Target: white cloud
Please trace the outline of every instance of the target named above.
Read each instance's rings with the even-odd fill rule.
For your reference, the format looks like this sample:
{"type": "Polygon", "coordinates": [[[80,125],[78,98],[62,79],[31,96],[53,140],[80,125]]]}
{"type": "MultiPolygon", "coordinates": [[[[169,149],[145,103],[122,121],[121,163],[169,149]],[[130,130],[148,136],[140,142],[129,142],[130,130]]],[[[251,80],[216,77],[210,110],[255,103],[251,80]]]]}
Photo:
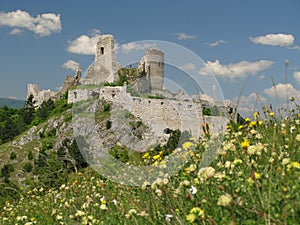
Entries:
{"type": "Polygon", "coordinates": [[[263,93],[272,98],[277,98],[281,100],[285,99],[292,96],[294,97],[298,97],[300,94],[300,90],[296,90],[293,86],[293,85],[289,83],[285,84],[280,83],[270,88],[267,88],[263,90],[263,93]]]}
{"type": "Polygon", "coordinates": [[[266,45],[279,46],[292,46],[294,42],[294,36],[290,34],[284,34],[278,33],[280,34],[269,34],[262,36],[254,37],[250,37],[250,40],[255,43],[258,44],[266,45]]]}
{"type": "Polygon", "coordinates": [[[196,36],[194,35],[190,35],[183,32],[179,32],[181,33],[177,33],[177,36],[178,40],[183,40],[192,39],[196,39],[196,36]]]}
{"type": "Polygon", "coordinates": [[[36,17],[32,17],[28,12],[19,10],[15,10],[17,11],[9,12],[0,12],[0,26],[6,26],[14,28],[10,33],[11,34],[16,34],[21,32],[21,29],[25,29],[29,30],[33,32],[39,36],[47,36],[51,34],[56,32],[60,32],[62,28],[61,26],[60,15],[58,14],[48,13],[37,15],[36,17]]]}
{"type": "Polygon", "coordinates": [[[132,43],[123,44],[122,47],[122,52],[124,53],[128,53],[132,51],[137,51],[155,47],[155,46],[154,42],[153,44],[142,44],[135,42],[130,42],[132,43]]]}
{"type": "Polygon", "coordinates": [[[247,96],[239,96],[235,98],[234,97],[234,102],[236,102],[237,106],[237,111],[241,113],[248,116],[251,116],[254,111],[258,110],[266,103],[267,99],[258,94],[253,92],[247,96]]]}
{"type": "Polygon", "coordinates": [[[88,55],[94,55],[96,51],[96,46],[100,36],[100,35],[101,34],[93,32],[96,30],[93,30],[91,36],[92,37],[90,37],[86,35],[82,35],[75,39],[76,40],[69,41],[67,49],[68,52],[79,54],[88,55]]]}
{"type": "Polygon", "coordinates": [[[18,35],[22,33],[23,31],[20,29],[16,28],[12,30],[9,34],[12,35],[18,35]]]}
{"type": "Polygon", "coordinates": [[[297,71],[293,73],[293,76],[295,80],[299,85],[300,83],[300,71],[297,71]]]}
{"type": "Polygon", "coordinates": [[[199,72],[200,75],[210,75],[212,70],[216,75],[221,77],[233,79],[238,78],[242,78],[246,76],[248,74],[254,75],[261,71],[262,71],[270,67],[273,63],[272,61],[264,60],[262,60],[254,62],[243,61],[233,64],[226,65],[222,65],[217,59],[215,62],[207,61],[206,66],[202,68],[199,72]]]}
{"type": "Polygon", "coordinates": [[[221,39],[222,40],[219,40],[215,42],[209,44],[211,47],[215,47],[221,44],[223,44],[227,43],[227,42],[221,39]]]}
{"type": "Polygon", "coordinates": [[[63,67],[67,69],[69,69],[75,71],[76,71],[79,64],[76,62],[72,60],[69,60],[63,64],[63,67]]]}
{"type": "Polygon", "coordinates": [[[192,63],[188,63],[184,65],[179,67],[181,70],[186,71],[191,71],[195,69],[195,65],[192,63]]]}

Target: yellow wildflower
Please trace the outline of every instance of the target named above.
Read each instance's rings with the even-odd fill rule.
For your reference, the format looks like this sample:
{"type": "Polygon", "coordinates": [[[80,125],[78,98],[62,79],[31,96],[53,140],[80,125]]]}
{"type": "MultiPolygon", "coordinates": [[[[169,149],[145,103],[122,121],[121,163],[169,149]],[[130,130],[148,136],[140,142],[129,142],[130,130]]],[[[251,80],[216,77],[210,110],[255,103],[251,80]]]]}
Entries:
{"type": "Polygon", "coordinates": [[[269,115],[270,117],[274,117],[275,113],[274,112],[270,112],[269,115]]]}
{"type": "Polygon", "coordinates": [[[141,157],[144,159],[149,159],[150,158],[150,154],[147,152],[141,157]]]}
{"type": "Polygon", "coordinates": [[[241,143],[241,147],[243,148],[247,148],[251,145],[250,144],[249,140],[245,138],[243,142],[241,143]]]}
{"type": "Polygon", "coordinates": [[[299,169],[300,169],[300,163],[298,162],[293,162],[291,163],[292,167],[299,169]]]}
{"type": "Polygon", "coordinates": [[[254,172],[254,178],[257,180],[261,178],[261,174],[260,173],[254,172]]]}
{"type": "Polygon", "coordinates": [[[256,126],[256,121],[252,121],[251,123],[250,121],[249,127],[253,127],[256,126]]]}
{"type": "Polygon", "coordinates": [[[188,141],[188,142],[183,143],[182,147],[185,149],[188,149],[194,145],[193,143],[188,141]]]}
{"type": "Polygon", "coordinates": [[[256,119],[260,118],[259,117],[259,112],[257,110],[255,113],[254,111],[253,117],[256,119]]]}
{"type": "Polygon", "coordinates": [[[189,214],[186,216],[186,220],[190,223],[194,223],[195,219],[196,221],[197,216],[193,214],[189,214]]]}
{"type": "Polygon", "coordinates": [[[252,120],[248,117],[246,118],[245,119],[246,122],[250,122],[252,120]]]}
{"type": "Polygon", "coordinates": [[[205,214],[205,210],[203,210],[198,207],[195,207],[190,210],[190,214],[194,214],[199,217],[202,218],[204,218],[205,214]]]}

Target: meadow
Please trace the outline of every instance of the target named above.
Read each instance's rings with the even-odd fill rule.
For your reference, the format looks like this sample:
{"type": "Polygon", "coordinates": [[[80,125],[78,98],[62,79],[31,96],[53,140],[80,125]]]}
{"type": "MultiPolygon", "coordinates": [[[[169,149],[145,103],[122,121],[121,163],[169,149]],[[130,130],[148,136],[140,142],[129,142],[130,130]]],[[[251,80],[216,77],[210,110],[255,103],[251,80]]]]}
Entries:
{"type": "MultiPolygon", "coordinates": [[[[113,182],[97,173],[89,167],[80,170],[75,173],[69,174],[68,181],[56,188],[47,188],[43,186],[38,186],[20,193],[20,200],[6,202],[0,211],[0,224],[16,224],[20,225],[41,224],[81,224],[85,225],[100,224],[211,224],[248,224],[262,224],[291,225],[300,224],[300,122],[299,101],[292,98],[290,103],[294,104],[293,110],[276,110],[271,107],[264,107],[262,112],[255,112],[251,118],[246,118],[242,124],[231,123],[227,126],[227,130],[220,142],[220,138],[215,139],[213,134],[207,133],[205,137],[198,140],[191,138],[173,151],[179,151],[189,156],[189,161],[173,177],[166,174],[152,182],[145,181],[142,186],[128,186],[113,182]],[[218,154],[211,164],[204,167],[199,166],[203,153],[218,140],[218,154]]],[[[140,156],[143,163],[159,166],[164,165],[166,156],[160,151],[149,151],[140,156]]]]}

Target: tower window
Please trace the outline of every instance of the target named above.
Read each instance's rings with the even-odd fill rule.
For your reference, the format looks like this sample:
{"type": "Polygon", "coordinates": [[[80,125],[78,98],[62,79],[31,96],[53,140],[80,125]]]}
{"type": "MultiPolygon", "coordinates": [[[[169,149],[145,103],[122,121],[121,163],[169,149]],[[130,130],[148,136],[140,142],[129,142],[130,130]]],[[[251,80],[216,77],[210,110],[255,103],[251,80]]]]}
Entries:
{"type": "Polygon", "coordinates": [[[104,53],[104,47],[100,47],[102,48],[100,49],[101,51],[102,56],[104,53]]]}

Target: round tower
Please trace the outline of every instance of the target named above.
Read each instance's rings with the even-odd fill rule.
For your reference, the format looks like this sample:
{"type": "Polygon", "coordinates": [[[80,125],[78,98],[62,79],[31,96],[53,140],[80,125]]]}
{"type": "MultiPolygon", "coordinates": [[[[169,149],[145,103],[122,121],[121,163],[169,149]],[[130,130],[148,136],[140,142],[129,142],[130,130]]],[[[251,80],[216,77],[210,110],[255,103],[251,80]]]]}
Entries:
{"type": "Polygon", "coordinates": [[[150,88],[153,89],[163,89],[164,79],[164,52],[158,49],[147,49],[143,58],[145,71],[150,83],[150,88]]]}

